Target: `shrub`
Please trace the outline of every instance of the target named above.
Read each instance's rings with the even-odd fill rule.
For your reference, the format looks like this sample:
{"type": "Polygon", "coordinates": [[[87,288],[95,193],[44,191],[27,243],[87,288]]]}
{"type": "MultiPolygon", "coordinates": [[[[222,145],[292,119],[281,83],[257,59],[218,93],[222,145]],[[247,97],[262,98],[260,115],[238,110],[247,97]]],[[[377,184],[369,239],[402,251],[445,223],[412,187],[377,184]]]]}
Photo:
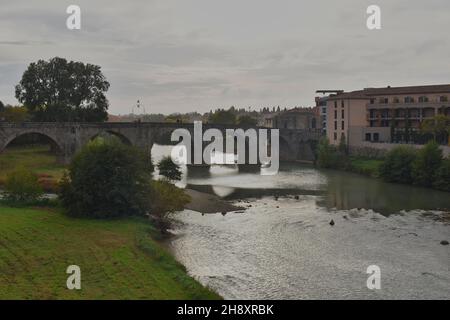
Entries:
{"type": "Polygon", "coordinates": [[[171,158],[172,157],[166,156],[168,157],[165,157],[159,162],[157,168],[158,166],[159,174],[161,175],[170,181],[171,180],[181,180],[181,177],[182,173],[180,169],[180,166],[173,162],[171,158]]]}
{"type": "Polygon", "coordinates": [[[439,168],[441,164],[443,158],[442,151],[436,141],[430,141],[418,152],[417,156],[412,165],[412,169],[413,183],[417,185],[428,187],[432,186],[435,176],[436,172],[439,168]]]}
{"type": "Polygon", "coordinates": [[[63,205],[67,210],[68,214],[75,216],[84,216],[98,218],[117,217],[131,215],[143,215],[149,211],[151,203],[151,175],[152,171],[151,158],[136,148],[123,144],[117,139],[108,139],[100,138],[89,143],[75,156],[69,168],[69,173],[64,176],[60,185],[60,196],[63,205]]]}
{"type": "Polygon", "coordinates": [[[167,181],[152,181],[152,197],[151,214],[155,219],[155,223],[162,233],[166,232],[170,225],[168,218],[168,214],[178,211],[183,210],[184,206],[191,201],[190,196],[186,194],[183,190],[175,186],[167,181]]]}
{"type": "Polygon", "coordinates": [[[434,188],[445,191],[449,191],[450,193],[450,158],[443,160],[439,168],[436,173],[435,178],[433,185],[434,188]]]}
{"type": "Polygon", "coordinates": [[[330,144],[328,138],[324,138],[319,141],[317,148],[317,165],[320,167],[325,168],[342,169],[346,170],[350,168],[350,161],[346,153],[346,149],[345,144],[340,144],[340,148],[338,149],[334,146],[330,144]]]}
{"type": "Polygon", "coordinates": [[[185,193],[183,189],[181,189],[170,183],[166,181],[152,181],[151,185],[152,187],[152,197],[153,201],[151,207],[151,213],[155,215],[162,216],[167,214],[182,210],[186,204],[190,202],[190,196],[185,193]]]}
{"type": "Polygon", "coordinates": [[[391,182],[406,183],[410,183],[413,181],[412,176],[412,164],[416,157],[416,151],[412,147],[402,146],[398,146],[389,151],[386,156],[384,162],[380,165],[379,172],[380,176],[386,181],[391,182]]]}
{"type": "Polygon", "coordinates": [[[36,201],[43,195],[43,191],[38,181],[38,176],[34,174],[31,170],[23,168],[18,168],[7,175],[5,183],[5,199],[14,203],[18,203],[23,204],[31,203],[36,201]]]}
{"type": "Polygon", "coordinates": [[[325,168],[329,168],[333,167],[334,161],[335,147],[330,144],[328,138],[324,138],[319,141],[319,143],[317,147],[317,163],[319,167],[325,168]]]}

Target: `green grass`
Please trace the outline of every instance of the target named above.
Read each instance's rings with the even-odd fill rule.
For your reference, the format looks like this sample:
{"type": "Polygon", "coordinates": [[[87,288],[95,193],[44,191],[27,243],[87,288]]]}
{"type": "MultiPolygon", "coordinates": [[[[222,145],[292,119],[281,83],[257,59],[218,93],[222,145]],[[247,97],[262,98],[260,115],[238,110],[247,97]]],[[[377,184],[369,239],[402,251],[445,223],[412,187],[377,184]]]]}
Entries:
{"type": "Polygon", "coordinates": [[[56,209],[35,209],[11,208],[0,205],[0,299],[216,299],[220,297],[188,276],[183,266],[176,262],[161,244],[152,238],[156,233],[148,221],[143,218],[138,218],[115,220],[92,220],[71,218],[64,215],[56,209]],[[66,285],[67,276],[66,270],[69,265],[78,265],[81,269],[81,290],[67,290],[66,285]]]}
{"type": "Polygon", "coordinates": [[[30,169],[35,173],[39,175],[41,184],[46,191],[54,191],[56,184],[61,178],[65,169],[65,166],[58,162],[56,155],[51,152],[49,146],[45,145],[36,145],[34,146],[30,146],[10,147],[0,154],[0,185],[4,184],[8,174],[20,166],[30,169]]]}
{"type": "Polygon", "coordinates": [[[383,160],[379,159],[372,159],[357,157],[350,157],[351,171],[354,172],[365,175],[373,177],[379,177],[378,173],[379,167],[382,164],[383,160]]]}

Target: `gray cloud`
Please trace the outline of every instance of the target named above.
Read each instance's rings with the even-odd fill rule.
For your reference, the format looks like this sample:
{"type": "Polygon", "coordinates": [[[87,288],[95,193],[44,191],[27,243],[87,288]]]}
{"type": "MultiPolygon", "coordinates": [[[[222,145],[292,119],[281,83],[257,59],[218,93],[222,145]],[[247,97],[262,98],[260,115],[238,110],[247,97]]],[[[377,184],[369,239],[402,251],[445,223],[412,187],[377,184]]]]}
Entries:
{"type": "Polygon", "coordinates": [[[0,0],[0,100],[15,104],[14,87],[29,62],[58,56],[101,65],[111,85],[108,95],[113,113],[128,113],[137,99],[143,101],[150,112],[206,111],[213,107],[234,106],[313,105],[316,88],[356,89],[368,86],[407,85],[449,82],[448,57],[450,53],[450,40],[448,36],[450,4],[447,0],[379,0],[375,1],[359,0],[326,1],[322,0],[245,0],[212,1],[208,0],[137,0],[133,1],[105,0],[94,1],[82,0],[76,1],[82,10],[82,31],[70,31],[65,28],[66,8],[73,1],[49,0],[34,1],[18,0],[12,1],[0,0]],[[365,26],[365,8],[375,2],[382,8],[383,30],[370,32],[365,26]]]}

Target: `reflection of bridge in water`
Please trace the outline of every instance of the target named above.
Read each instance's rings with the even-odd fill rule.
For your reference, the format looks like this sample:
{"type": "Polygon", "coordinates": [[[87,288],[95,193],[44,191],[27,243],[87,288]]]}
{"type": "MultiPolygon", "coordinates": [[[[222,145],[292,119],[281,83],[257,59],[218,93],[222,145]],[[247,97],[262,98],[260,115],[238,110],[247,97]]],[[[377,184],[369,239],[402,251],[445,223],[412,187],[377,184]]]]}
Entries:
{"type": "MultiPolygon", "coordinates": [[[[166,123],[146,123],[142,122],[122,123],[38,123],[31,122],[17,123],[0,123],[0,153],[15,139],[28,134],[36,134],[46,137],[50,142],[53,148],[60,155],[64,162],[68,162],[79,149],[89,141],[103,133],[107,133],[116,136],[126,143],[150,152],[154,143],[163,145],[174,144],[171,140],[171,135],[173,131],[179,128],[187,129],[194,138],[194,124],[166,123]]],[[[314,161],[314,148],[321,135],[321,130],[279,129],[280,161],[292,161],[299,160],[314,161]]],[[[219,129],[224,135],[226,129],[240,129],[236,126],[230,125],[223,125],[203,124],[203,130],[212,129],[219,129]]],[[[272,130],[269,128],[258,128],[254,129],[265,129],[272,130]]],[[[241,127],[246,130],[251,127],[241,127]]]]}

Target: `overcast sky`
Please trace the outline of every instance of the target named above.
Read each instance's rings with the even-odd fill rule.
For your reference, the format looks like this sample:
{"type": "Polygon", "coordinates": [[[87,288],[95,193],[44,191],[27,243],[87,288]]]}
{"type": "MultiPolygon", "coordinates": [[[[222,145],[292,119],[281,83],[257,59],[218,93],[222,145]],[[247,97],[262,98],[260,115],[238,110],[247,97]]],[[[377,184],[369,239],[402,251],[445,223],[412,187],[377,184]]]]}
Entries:
{"type": "Polygon", "coordinates": [[[17,105],[13,90],[30,62],[57,56],[100,65],[111,86],[107,95],[110,102],[110,112],[116,114],[128,114],[138,98],[145,104],[147,112],[158,113],[197,111],[204,112],[214,107],[240,106],[257,108],[265,106],[310,106],[314,104],[315,90],[327,88],[353,90],[369,87],[450,83],[450,0],[444,0],[180,0],[129,0],[38,0],[0,0],[0,101],[17,105]],[[382,31],[369,31],[366,26],[366,10],[369,4],[378,4],[382,11],[382,31]],[[66,7],[71,4],[78,4],[82,11],[82,29],[73,31],[66,28],[66,7]]]}

